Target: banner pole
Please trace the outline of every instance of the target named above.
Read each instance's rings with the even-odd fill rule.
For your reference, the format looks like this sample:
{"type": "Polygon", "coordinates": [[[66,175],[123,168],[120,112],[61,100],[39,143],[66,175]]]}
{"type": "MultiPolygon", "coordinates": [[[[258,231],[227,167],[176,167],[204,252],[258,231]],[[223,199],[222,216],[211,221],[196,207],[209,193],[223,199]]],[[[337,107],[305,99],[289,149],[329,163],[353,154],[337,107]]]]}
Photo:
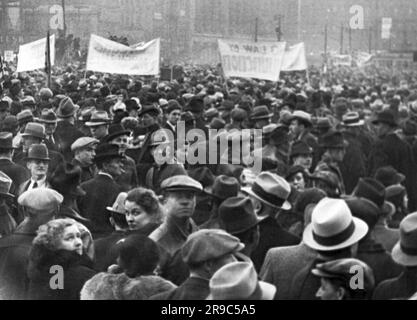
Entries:
{"type": "Polygon", "coordinates": [[[49,28],[47,32],[46,47],[46,63],[47,81],[47,87],[50,88],[51,86],[51,66],[50,47],[50,33],[49,28]]]}

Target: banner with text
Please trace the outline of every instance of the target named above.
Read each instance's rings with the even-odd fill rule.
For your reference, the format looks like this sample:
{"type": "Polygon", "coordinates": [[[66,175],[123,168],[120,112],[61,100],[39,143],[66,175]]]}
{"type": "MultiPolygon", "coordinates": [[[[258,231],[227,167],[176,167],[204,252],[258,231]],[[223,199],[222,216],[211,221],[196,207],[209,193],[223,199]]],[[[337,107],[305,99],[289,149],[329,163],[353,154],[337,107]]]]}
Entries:
{"type": "Polygon", "coordinates": [[[138,75],[146,76],[147,75],[158,75],[160,71],[160,38],[156,39],[136,47],[134,49],[113,41],[95,35],[91,35],[87,64],[87,70],[115,74],[138,75]]]}
{"type": "Polygon", "coordinates": [[[284,42],[259,42],[224,40],[218,40],[219,49],[220,53],[223,70],[226,77],[254,78],[273,81],[278,81],[279,79],[286,43],[284,42]]]}
{"type": "Polygon", "coordinates": [[[285,52],[283,60],[282,67],[281,71],[303,71],[308,69],[308,68],[305,51],[305,47],[304,43],[300,43],[290,47],[285,52]]]}
{"type": "MultiPolygon", "coordinates": [[[[19,49],[17,70],[15,71],[20,72],[31,71],[39,69],[44,69],[46,60],[46,51],[47,37],[24,45],[21,45],[19,49]]],[[[55,35],[51,35],[50,38],[51,65],[53,67],[55,60],[55,35]]]]}

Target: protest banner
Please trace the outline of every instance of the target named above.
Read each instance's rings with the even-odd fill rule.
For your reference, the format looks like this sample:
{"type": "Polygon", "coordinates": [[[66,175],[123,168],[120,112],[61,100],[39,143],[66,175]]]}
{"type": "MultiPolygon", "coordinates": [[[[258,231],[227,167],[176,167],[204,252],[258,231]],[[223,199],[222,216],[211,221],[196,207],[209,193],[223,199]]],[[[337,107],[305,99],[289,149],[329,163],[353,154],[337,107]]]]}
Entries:
{"type": "Polygon", "coordinates": [[[303,71],[308,69],[308,68],[305,51],[305,47],[304,43],[300,43],[295,45],[288,48],[285,52],[283,60],[282,65],[281,71],[287,72],[294,71],[303,71]]]}
{"type": "Polygon", "coordinates": [[[149,75],[158,75],[160,71],[160,38],[156,39],[135,48],[134,49],[119,43],[95,35],[91,35],[87,63],[87,70],[115,74],[138,75],[146,76],[149,75]]]}
{"type": "MultiPolygon", "coordinates": [[[[45,55],[47,40],[46,36],[45,38],[20,46],[19,50],[17,72],[31,71],[45,68],[45,55]]],[[[50,37],[50,56],[51,66],[53,66],[55,62],[55,34],[50,37]]]]}
{"type": "Polygon", "coordinates": [[[353,60],[351,55],[332,55],[330,58],[331,64],[334,66],[346,66],[350,67],[352,66],[352,62],[353,60]]]}
{"type": "Polygon", "coordinates": [[[235,40],[218,40],[219,49],[220,53],[223,70],[226,77],[255,78],[264,80],[277,81],[279,80],[280,73],[286,44],[285,42],[255,42],[235,40]]]}

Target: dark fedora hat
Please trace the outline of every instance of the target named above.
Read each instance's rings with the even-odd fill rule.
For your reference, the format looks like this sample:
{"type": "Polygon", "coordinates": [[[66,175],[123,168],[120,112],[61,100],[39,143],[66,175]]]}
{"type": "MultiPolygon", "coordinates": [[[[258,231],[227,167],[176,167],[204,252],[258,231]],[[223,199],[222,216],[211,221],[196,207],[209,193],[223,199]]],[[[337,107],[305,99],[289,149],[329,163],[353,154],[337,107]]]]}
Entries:
{"type": "Polygon", "coordinates": [[[223,119],[217,118],[213,118],[210,123],[209,125],[210,129],[221,130],[219,129],[224,129],[226,125],[226,123],[223,119]]]}
{"type": "Polygon", "coordinates": [[[405,176],[397,171],[396,169],[391,166],[385,166],[387,167],[382,167],[377,170],[375,175],[375,179],[381,183],[386,187],[399,184],[405,181],[405,176]]]}
{"type": "Polygon", "coordinates": [[[318,118],[315,127],[318,129],[328,129],[332,128],[332,126],[330,120],[328,118],[320,117],[322,118],[318,118]]]}
{"type": "Polygon", "coordinates": [[[50,161],[49,154],[49,152],[45,144],[33,144],[29,149],[28,154],[26,158],[27,161],[34,160],[50,161]]]}
{"type": "Polygon", "coordinates": [[[46,109],[42,110],[41,116],[39,120],[40,123],[49,124],[53,124],[57,123],[58,120],[56,115],[54,111],[49,109],[46,109]]]}
{"type": "Polygon", "coordinates": [[[296,157],[302,155],[311,155],[313,154],[313,150],[308,144],[303,141],[297,141],[295,142],[294,142],[291,148],[290,157],[296,157]]]}
{"type": "Polygon", "coordinates": [[[236,178],[223,175],[217,177],[214,182],[212,187],[206,188],[204,191],[211,196],[220,200],[224,200],[229,198],[238,196],[240,190],[240,186],[239,182],[236,178]]]}
{"type": "Polygon", "coordinates": [[[14,149],[13,144],[13,136],[11,133],[7,132],[1,132],[0,135],[0,149],[10,149],[8,150],[14,149]]]}
{"type": "Polygon", "coordinates": [[[116,138],[125,135],[130,136],[130,131],[124,129],[122,125],[120,124],[115,124],[109,127],[109,132],[108,136],[106,136],[103,142],[110,142],[116,138]]]}
{"type": "MultiPolygon", "coordinates": [[[[288,127],[282,125],[279,125],[269,133],[268,132],[268,128],[265,132],[265,129],[264,132],[265,138],[270,140],[273,145],[278,146],[285,144],[289,142],[289,131],[288,127]]],[[[270,127],[268,126],[263,129],[270,127]]]]}
{"type": "Polygon", "coordinates": [[[124,157],[120,152],[118,145],[114,145],[106,143],[99,144],[96,150],[96,155],[94,159],[95,162],[99,162],[104,160],[108,160],[118,158],[123,159],[124,157]]]}
{"type": "Polygon", "coordinates": [[[160,114],[161,112],[159,108],[157,106],[153,105],[144,105],[140,112],[138,114],[139,117],[143,117],[146,114],[150,114],[156,116],[160,114]]]}
{"type": "Polygon", "coordinates": [[[374,124],[383,123],[388,125],[392,127],[397,127],[398,125],[396,121],[395,116],[390,110],[384,110],[384,111],[377,113],[376,118],[371,122],[374,124]]]}
{"type": "Polygon", "coordinates": [[[187,106],[186,105],[185,111],[190,111],[193,113],[200,113],[204,111],[204,100],[200,97],[193,97],[187,106]]]}
{"type": "Polygon", "coordinates": [[[22,133],[22,137],[26,137],[29,136],[38,138],[42,140],[45,139],[45,128],[42,124],[36,123],[30,122],[32,123],[28,123],[23,134],[22,133]]]}
{"type": "Polygon", "coordinates": [[[188,171],[188,175],[195,180],[200,182],[202,184],[203,188],[211,187],[213,184],[215,180],[215,176],[214,175],[210,169],[206,167],[197,167],[199,168],[189,169],[188,171]]]}
{"type": "Polygon", "coordinates": [[[250,117],[251,120],[257,120],[268,119],[272,118],[273,114],[272,114],[267,106],[259,106],[255,107],[250,117]]]}
{"type": "Polygon", "coordinates": [[[71,98],[69,97],[64,97],[66,98],[62,99],[59,105],[57,112],[57,117],[62,118],[69,118],[73,116],[79,109],[79,106],[74,104],[71,98]]]}
{"type": "Polygon", "coordinates": [[[342,149],[346,147],[346,144],[344,140],[343,135],[340,131],[333,131],[328,133],[323,136],[320,142],[320,146],[323,148],[328,149],[342,149]]]}
{"type": "Polygon", "coordinates": [[[374,203],[383,213],[387,213],[392,211],[392,206],[386,200],[386,189],[384,185],[375,179],[371,178],[361,178],[358,183],[352,195],[359,198],[364,198],[374,203]]]}
{"type": "Polygon", "coordinates": [[[364,198],[350,197],[345,200],[353,216],[358,218],[364,221],[368,225],[370,232],[374,228],[378,221],[380,216],[380,209],[372,202],[364,198]]]}
{"type": "Polygon", "coordinates": [[[226,200],[222,203],[219,209],[219,216],[222,223],[226,231],[232,235],[239,234],[249,230],[257,225],[267,217],[262,218],[257,216],[254,209],[252,202],[249,197],[234,197],[226,200]]]}
{"type": "Polygon", "coordinates": [[[10,198],[14,198],[14,195],[11,194],[10,191],[11,186],[13,182],[11,179],[11,178],[1,171],[0,172],[0,196],[4,196],[10,198]]]}

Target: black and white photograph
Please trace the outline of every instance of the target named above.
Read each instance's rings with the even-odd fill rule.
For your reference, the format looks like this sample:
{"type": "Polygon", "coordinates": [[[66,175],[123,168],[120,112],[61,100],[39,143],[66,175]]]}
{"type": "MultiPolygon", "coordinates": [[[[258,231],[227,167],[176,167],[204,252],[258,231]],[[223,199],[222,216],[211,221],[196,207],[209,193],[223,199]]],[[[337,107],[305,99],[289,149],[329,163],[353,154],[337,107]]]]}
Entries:
{"type": "Polygon", "coordinates": [[[159,318],[181,317],[260,316],[256,301],[385,300],[417,300],[417,0],[0,0],[0,300],[120,300],[159,301],[159,318]],[[201,302],[194,306],[184,301],[201,302]]]}

